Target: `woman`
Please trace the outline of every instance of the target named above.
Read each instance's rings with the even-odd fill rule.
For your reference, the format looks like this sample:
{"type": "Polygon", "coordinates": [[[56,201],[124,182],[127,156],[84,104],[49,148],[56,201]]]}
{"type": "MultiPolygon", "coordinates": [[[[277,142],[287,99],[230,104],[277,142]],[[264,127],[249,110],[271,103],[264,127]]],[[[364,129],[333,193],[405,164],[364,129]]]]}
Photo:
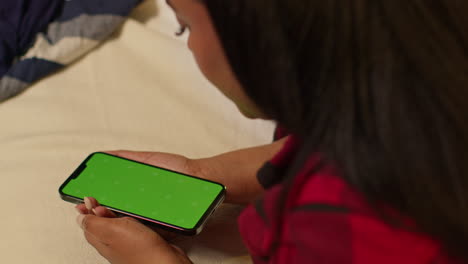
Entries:
{"type": "MultiPolygon", "coordinates": [[[[193,174],[224,183],[228,188],[228,200],[234,203],[251,203],[239,218],[240,230],[255,263],[453,263],[468,262],[468,193],[468,97],[468,2],[461,0],[392,0],[386,1],[364,0],[330,0],[326,1],[282,0],[169,0],[182,26],[179,35],[190,29],[188,44],[205,76],[238,106],[239,110],[249,117],[275,120],[280,125],[276,143],[201,160],[190,160],[176,155],[156,153],[112,152],[119,155],[193,174]]],[[[134,220],[116,217],[93,199],[86,199],[86,205],[77,206],[81,214],[78,219],[89,242],[112,263],[191,263],[182,251],[170,245],[159,235],[134,220]]]]}

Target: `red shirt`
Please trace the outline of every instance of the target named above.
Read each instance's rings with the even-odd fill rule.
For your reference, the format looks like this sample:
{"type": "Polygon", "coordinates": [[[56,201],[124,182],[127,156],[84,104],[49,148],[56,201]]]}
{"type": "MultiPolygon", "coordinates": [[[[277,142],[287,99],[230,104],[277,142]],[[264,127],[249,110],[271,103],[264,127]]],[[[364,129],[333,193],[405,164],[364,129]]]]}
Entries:
{"type": "Polygon", "coordinates": [[[338,177],[332,166],[323,166],[317,171],[317,156],[311,157],[296,177],[288,194],[285,211],[277,218],[279,207],[277,202],[283,187],[282,179],[288,166],[294,157],[298,144],[294,137],[290,137],[281,152],[259,172],[259,180],[267,189],[264,197],[255,204],[248,207],[239,218],[240,231],[255,263],[273,263],[351,264],[450,264],[455,263],[444,256],[439,243],[424,234],[416,233],[392,227],[377,216],[360,194],[338,177]]]}

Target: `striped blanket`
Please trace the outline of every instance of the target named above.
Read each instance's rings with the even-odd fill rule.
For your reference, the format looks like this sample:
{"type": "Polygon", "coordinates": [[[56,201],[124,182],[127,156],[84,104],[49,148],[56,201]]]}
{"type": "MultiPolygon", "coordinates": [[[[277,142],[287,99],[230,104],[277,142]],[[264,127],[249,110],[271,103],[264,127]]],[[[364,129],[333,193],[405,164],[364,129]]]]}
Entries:
{"type": "Polygon", "coordinates": [[[34,82],[61,69],[70,64],[90,51],[107,38],[119,27],[126,18],[130,12],[142,0],[64,0],[63,9],[55,20],[49,24],[46,30],[38,34],[28,51],[19,57],[17,57],[4,76],[0,76],[0,102],[8,99],[19,94],[27,88],[34,82]]]}

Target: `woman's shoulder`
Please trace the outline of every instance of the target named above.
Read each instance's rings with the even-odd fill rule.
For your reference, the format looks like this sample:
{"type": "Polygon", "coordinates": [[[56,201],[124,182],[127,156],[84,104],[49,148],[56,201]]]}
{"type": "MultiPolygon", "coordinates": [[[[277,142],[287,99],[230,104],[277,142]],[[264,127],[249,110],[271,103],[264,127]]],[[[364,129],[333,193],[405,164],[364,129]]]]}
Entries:
{"type": "Polygon", "coordinates": [[[311,258],[323,260],[314,263],[360,263],[398,264],[438,263],[442,264],[455,263],[444,259],[440,244],[424,234],[415,232],[389,224],[383,219],[363,196],[349,184],[343,180],[332,166],[320,166],[316,156],[296,176],[292,186],[288,187],[284,184],[278,184],[267,190],[263,198],[244,212],[240,219],[241,229],[245,234],[250,248],[261,245],[257,250],[267,256],[274,244],[279,245],[274,257],[281,259],[288,259],[292,263],[308,263],[311,258]],[[288,188],[284,211],[278,203],[281,199],[284,188],[288,188]],[[277,236],[278,229],[274,226],[278,216],[281,216],[281,234],[277,236]]]}
{"type": "Polygon", "coordinates": [[[383,218],[380,211],[391,211],[392,215],[405,222],[409,220],[388,208],[375,208],[356,190],[341,178],[332,167],[326,167],[311,174],[304,173],[302,181],[300,175],[288,194],[289,205],[284,215],[284,220],[283,236],[284,240],[295,245],[298,249],[294,255],[298,258],[304,260],[312,254],[319,254],[321,259],[327,259],[326,263],[397,263],[401,264],[410,263],[453,263],[444,258],[439,243],[422,233],[416,232],[404,227],[391,224],[383,218]],[[440,262],[433,262],[438,258],[440,262]]]}
{"type": "Polygon", "coordinates": [[[308,263],[312,257],[315,264],[328,263],[371,263],[388,264],[392,263],[407,264],[432,263],[443,264],[454,263],[445,259],[439,243],[424,234],[390,224],[383,217],[379,209],[385,210],[407,222],[412,222],[388,207],[375,208],[359,191],[341,177],[338,169],[318,155],[311,155],[288,184],[287,175],[300,143],[296,138],[290,137],[282,150],[259,172],[259,180],[264,183],[266,190],[261,199],[245,210],[239,219],[240,230],[252,253],[265,259],[271,257],[288,260],[284,263],[308,263]],[[273,250],[276,244],[279,250],[273,250]]]}

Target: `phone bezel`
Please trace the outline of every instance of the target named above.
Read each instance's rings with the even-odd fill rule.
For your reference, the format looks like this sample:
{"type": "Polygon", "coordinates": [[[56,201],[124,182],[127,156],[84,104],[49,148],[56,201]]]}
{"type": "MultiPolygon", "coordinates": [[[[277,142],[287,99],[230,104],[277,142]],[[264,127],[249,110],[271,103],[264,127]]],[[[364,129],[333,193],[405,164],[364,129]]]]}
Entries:
{"type": "Polygon", "coordinates": [[[197,223],[192,229],[189,229],[178,226],[147,217],[122,210],[106,205],[101,205],[119,214],[136,218],[144,221],[148,224],[167,230],[182,234],[191,236],[199,234],[202,230],[207,220],[224,201],[226,192],[226,187],[219,183],[183,173],[145,163],[125,158],[102,152],[94,152],[87,157],[74,171],[59,188],[60,197],[65,201],[76,204],[83,203],[83,199],[63,193],[63,190],[70,181],[77,178],[84,169],[88,161],[96,154],[102,154],[144,165],[155,168],[179,174],[185,176],[216,184],[223,188],[216,198],[197,223]]]}

